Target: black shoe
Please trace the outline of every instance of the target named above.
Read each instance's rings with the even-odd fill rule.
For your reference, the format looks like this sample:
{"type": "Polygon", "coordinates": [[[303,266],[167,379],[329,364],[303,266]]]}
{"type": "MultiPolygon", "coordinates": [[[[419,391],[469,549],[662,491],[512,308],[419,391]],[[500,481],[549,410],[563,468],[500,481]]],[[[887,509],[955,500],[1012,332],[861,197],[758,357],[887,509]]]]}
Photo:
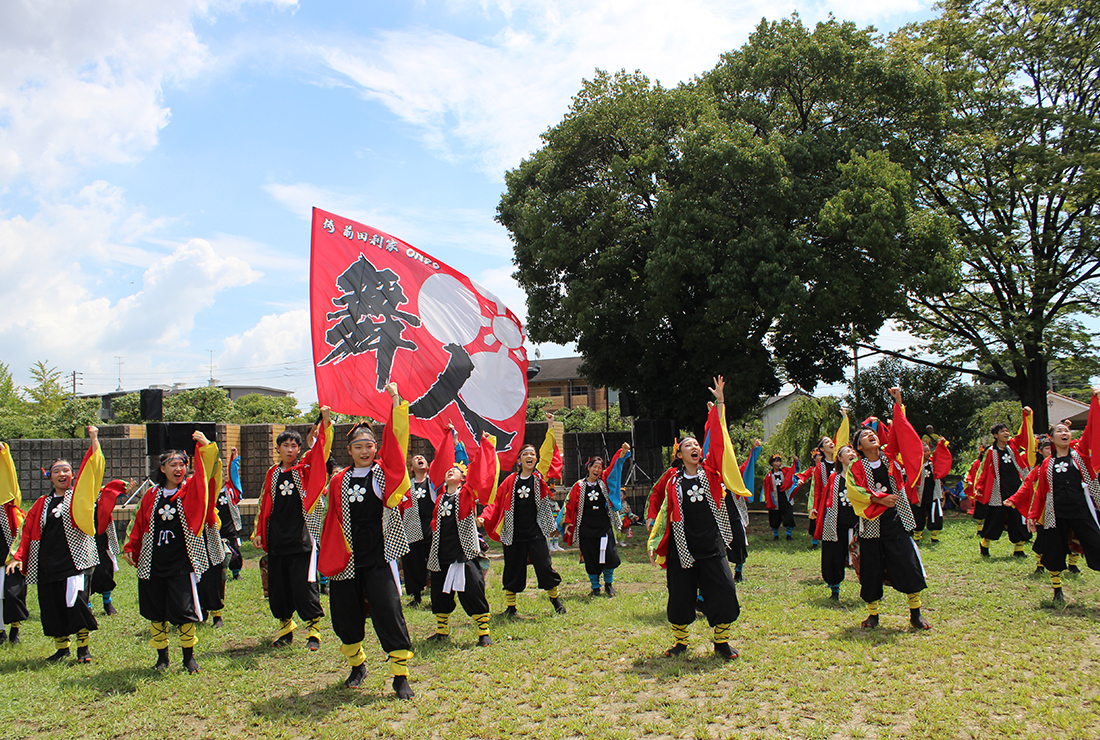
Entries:
{"type": "Polygon", "coordinates": [[[1033,575],[1041,575],[1045,573],[1045,568],[1041,565],[1037,565],[1034,572],[1033,571],[1033,575]]]}
{"type": "Polygon", "coordinates": [[[325,584],[320,584],[319,589],[319,595],[329,595],[329,587],[327,583],[323,583],[325,584]]]}
{"type": "Polygon", "coordinates": [[[911,615],[910,624],[913,629],[924,630],[931,630],[932,628],[931,624],[922,616],[918,612],[918,614],[911,615]]]}
{"type": "Polygon", "coordinates": [[[773,537],[773,541],[778,541],[780,538],[778,534],[774,534],[773,537]]]}
{"type": "Polygon", "coordinates": [[[984,546],[980,546],[980,553],[981,557],[986,558],[990,557],[990,553],[989,548],[984,546]]]}
{"type": "Polygon", "coordinates": [[[415,697],[415,693],[413,692],[406,676],[395,676],[393,682],[393,687],[398,698],[404,700],[409,700],[415,697]]]}
{"type": "Polygon", "coordinates": [[[365,662],[357,666],[353,666],[349,675],[343,684],[347,688],[359,688],[366,674],[365,662]]]}
{"type": "Polygon", "coordinates": [[[46,662],[55,663],[69,656],[70,654],[70,648],[61,648],[63,649],[58,649],[55,653],[45,659],[46,662]]]}
{"type": "Polygon", "coordinates": [[[1022,558],[1026,557],[1026,553],[1022,550],[1018,550],[1020,551],[1014,551],[1012,556],[1018,558],[1022,558]]]}
{"type": "Polygon", "coordinates": [[[818,549],[819,547],[819,543],[817,542],[811,542],[809,549],[814,550],[818,549]]]}
{"type": "Polygon", "coordinates": [[[309,651],[315,652],[319,650],[320,646],[320,640],[316,637],[312,636],[307,639],[306,647],[309,651]]]}
{"type": "Polygon", "coordinates": [[[493,641],[489,635],[482,635],[478,637],[477,645],[480,647],[487,647],[493,645],[493,641]]]}
{"type": "Polygon", "coordinates": [[[167,648],[163,648],[157,650],[158,656],[157,663],[152,667],[156,671],[163,671],[168,669],[170,665],[168,650],[167,648]]]}
{"type": "Polygon", "coordinates": [[[508,619],[512,619],[517,618],[518,614],[517,611],[516,606],[508,606],[502,614],[502,616],[508,619]]]}
{"type": "Polygon", "coordinates": [[[665,651],[664,655],[667,657],[676,657],[688,651],[688,645],[680,643],[676,643],[673,647],[665,651]]]}
{"type": "Polygon", "coordinates": [[[861,623],[860,627],[863,629],[873,629],[879,626],[879,615],[870,615],[861,623]]]}
{"type": "Polygon", "coordinates": [[[1069,573],[1076,574],[1080,574],[1081,572],[1080,568],[1076,565],[1068,565],[1067,569],[1069,573]]]}
{"type": "Polygon", "coordinates": [[[829,598],[831,600],[835,601],[839,601],[839,592],[831,592],[829,598]]]}
{"type": "Polygon", "coordinates": [[[182,665],[187,669],[189,674],[192,675],[198,673],[200,669],[193,655],[193,647],[191,648],[182,648],[182,665]]]}
{"type": "Polygon", "coordinates": [[[734,583],[740,583],[744,581],[743,575],[741,571],[735,571],[734,576],[734,583]]]}
{"type": "Polygon", "coordinates": [[[792,541],[793,540],[793,536],[791,534],[787,534],[786,536],[786,540],[788,541],[792,541]]]}
{"type": "Polygon", "coordinates": [[[739,655],[738,651],[734,649],[727,643],[714,643],[714,653],[720,658],[726,661],[730,661],[736,659],[739,655]]]}
{"type": "Polygon", "coordinates": [[[1059,604],[1063,604],[1065,601],[1062,589],[1061,587],[1057,588],[1054,588],[1053,597],[1053,601],[1059,604]]]}
{"type": "Polygon", "coordinates": [[[114,616],[118,614],[112,602],[108,602],[104,604],[104,612],[106,616],[114,616]]]}
{"type": "Polygon", "coordinates": [[[566,614],[567,612],[565,605],[561,601],[559,597],[555,597],[550,599],[551,604],[557,614],[562,615],[566,614]]]}
{"type": "Polygon", "coordinates": [[[214,616],[212,620],[212,629],[219,629],[224,627],[224,619],[220,616],[214,616]]]}
{"type": "Polygon", "coordinates": [[[293,632],[289,632],[275,639],[272,644],[272,647],[282,647],[287,646],[292,644],[293,640],[293,632]]]}
{"type": "Polygon", "coordinates": [[[6,643],[8,639],[7,633],[3,630],[0,630],[0,645],[2,645],[6,643]]]}
{"type": "Polygon", "coordinates": [[[413,596],[408,605],[409,608],[413,608],[420,607],[422,603],[422,596],[418,594],[413,596]]]}
{"type": "Polygon", "coordinates": [[[17,644],[21,644],[21,639],[19,635],[19,627],[14,626],[9,629],[8,640],[9,644],[13,645],[17,644]]]}
{"type": "Polygon", "coordinates": [[[76,660],[77,663],[91,663],[92,659],[89,648],[89,646],[77,647],[76,660]]]}
{"type": "Polygon", "coordinates": [[[594,598],[600,596],[602,593],[601,589],[598,587],[590,589],[590,597],[594,598]]]}
{"type": "Polygon", "coordinates": [[[604,590],[608,598],[616,597],[617,591],[612,583],[605,583],[604,590]]]}
{"type": "Polygon", "coordinates": [[[427,642],[431,642],[442,643],[449,640],[449,635],[437,632],[432,633],[434,634],[429,635],[426,639],[427,642]]]}

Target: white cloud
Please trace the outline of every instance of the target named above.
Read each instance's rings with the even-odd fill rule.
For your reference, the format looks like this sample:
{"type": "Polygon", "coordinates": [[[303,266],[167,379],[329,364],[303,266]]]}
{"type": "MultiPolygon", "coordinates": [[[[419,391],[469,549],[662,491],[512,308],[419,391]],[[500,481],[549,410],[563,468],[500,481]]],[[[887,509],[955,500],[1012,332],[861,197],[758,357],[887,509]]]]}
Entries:
{"type": "MultiPolygon", "coordinates": [[[[63,186],[80,167],[106,162],[131,162],[151,149],[171,115],[162,98],[165,86],[181,84],[210,69],[211,53],[196,35],[193,19],[236,9],[242,2],[199,0],[18,0],[0,3],[0,187],[24,176],[38,188],[63,186]]],[[[274,4],[292,7],[296,3],[278,0],[274,4]]]]}
{"type": "MultiPolygon", "coordinates": [[[[328,67],[368,99],[379,101],[401,119],[420,130],[423,143],[449,161],[472,156],[484,173],[498,178],[539,146],[539,135],[563,116],[582,79],[593,77],[595,69],[639,71],[669,87],[713,67],[720,54],[743,43],[762,16],[775,20],[796,11],[801,3],[787,2],[777,6],[762,0],[750,0],[734,4],[713,0],[651,1],[623,0],[595,3],[579,0],[552,2],[476,2],[448,2],[448,9],[457,14],[468,13],[473,5],[486,15],[502,14],[505,21],[492,39],[471,40],[438,30],[408,29],[379,31],[369,44],[369,57],[359,51],[361,44],[327,45],[318,49],[328,67]]],[[[889,0],[857,8],[856,17],[872,18],[919,10],[926,0],[889,0]]],[[[853,8],[836,2],[802,8],[807,24],[835,9],[845,18],[853,18],[853,8]]]]}
{"type": "Polygon", "coordinates": [[[223,351],[217,358],[216,375],[224,384],[269,386],[293,391],[303,409],[316,400],[316,391],[313,372],[309,309],[304,307],[277,314],[264,315],[254,326],[239,334],[224,339],[223,351]]]}
{"type": "Polygon", "coordinates": [[[279,203],[304,220],[311,220],[314,206],[376,228],[394,236],[461,271],[465,271],[462,249],[499,258],[511,258],[512,248],[506,230],[494,221],[492,212],[478,210],[441,207],[419,208],[406,205],[386,204],[365,207],[363,197],[346,195],[310,183],[274,184],[265,185],[265,190],[279,203]]]}

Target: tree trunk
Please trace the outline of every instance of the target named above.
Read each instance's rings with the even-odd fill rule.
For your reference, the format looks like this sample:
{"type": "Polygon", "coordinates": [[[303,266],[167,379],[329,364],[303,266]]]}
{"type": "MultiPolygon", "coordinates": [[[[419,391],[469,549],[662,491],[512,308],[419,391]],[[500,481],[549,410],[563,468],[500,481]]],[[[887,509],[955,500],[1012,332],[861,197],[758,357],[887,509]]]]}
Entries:
{"type": "Polygon", "coordinates": [[[1047,395],[1048,381],[1047,359],[1038,345],[1026,344],[1023,349],[1027,360],[1026,377],[1021,379],[1021,399],[1024,404],[1030,406],[1033,410],[1033,426],[1035,435],[1045,434],[1049,428],[1047,395]]]}

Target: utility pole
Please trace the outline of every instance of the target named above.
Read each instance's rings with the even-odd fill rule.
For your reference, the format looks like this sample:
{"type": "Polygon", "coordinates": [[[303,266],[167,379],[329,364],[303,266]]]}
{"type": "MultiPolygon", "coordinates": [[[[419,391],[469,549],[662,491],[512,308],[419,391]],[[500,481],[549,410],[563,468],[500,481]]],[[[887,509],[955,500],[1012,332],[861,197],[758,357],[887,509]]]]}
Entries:
{"type": "Polygon", "coordinates": [[[215,386],[215,381],[213,377],[213,358],[214,350],[207,349],[207,351],[210,355],[210,365],[208,385],[211,386],[215,386]]]}
{"type": "Polygon", "coordinates": [[[76,395],[76,390],[78,385],[82,385],[82,374],[74,370],[71,374],[70,381],[71,379],[71,394],[74,398],[76,395]]]}
{"type": "Polygon", "coordinates": [[[118,387],[115,392],[121,392],[124,390],[122,386],[121,379],[121,369],[123,362],[124,356],[114,356],[118,364],[118,387]]]}

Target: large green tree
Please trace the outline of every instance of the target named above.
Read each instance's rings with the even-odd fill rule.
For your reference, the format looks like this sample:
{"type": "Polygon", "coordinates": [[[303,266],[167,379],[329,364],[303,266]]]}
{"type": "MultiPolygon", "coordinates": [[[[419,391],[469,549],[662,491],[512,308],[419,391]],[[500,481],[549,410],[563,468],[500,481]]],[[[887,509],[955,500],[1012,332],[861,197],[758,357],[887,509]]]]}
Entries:
{"type": "Polygon", "coordinates": [[[515,241],[516,278],[528,295],[528,332],[535,341],[576,342],[591,382],[636,391],[645,415],[674,418],[683,428],[701,425],[711,376],[725,374],[731,419],[756,404],[761,393],[776,393],[784,378],[806,388],[842,377],[849,331],[873,336],[886,317],[903,309],[906,292],[926,292],[946,277],[946,238],[940,217],[913,212],[913,186],[905,166],[891,152],[894,133],[884,126],[890,112],[922,118],[921,69],[898,67],[873,32],[833,20],[808,30],[797,18],[761,24],[744,48],[725,55],[718,66],[691,83],[668,91],[639,74],[599,74],[585,83],[564,120],[543,135],[543,147],[509,174],[497,215],[515,241]]]}
{"type": "Polygon", "coordinates": [[[894,58],[915,60],[937,84],[933,89],[944,110],[938,120],[897,118],[900,134],[912,146],[918,198],[924,207],[951,219],[959,286],[913,295],[906,327],[957,368],[977,366],[990,379],[1004,383],[1036,411],[1036,428],[1045,428],[1049,364],[1052,359],[1096,355],[1095,337],[1078,319],[1100,314],[1100,221],[1100,2],[1091,0],[945,0],[940,17],[897,34],[890,45],[894,58]]]}

